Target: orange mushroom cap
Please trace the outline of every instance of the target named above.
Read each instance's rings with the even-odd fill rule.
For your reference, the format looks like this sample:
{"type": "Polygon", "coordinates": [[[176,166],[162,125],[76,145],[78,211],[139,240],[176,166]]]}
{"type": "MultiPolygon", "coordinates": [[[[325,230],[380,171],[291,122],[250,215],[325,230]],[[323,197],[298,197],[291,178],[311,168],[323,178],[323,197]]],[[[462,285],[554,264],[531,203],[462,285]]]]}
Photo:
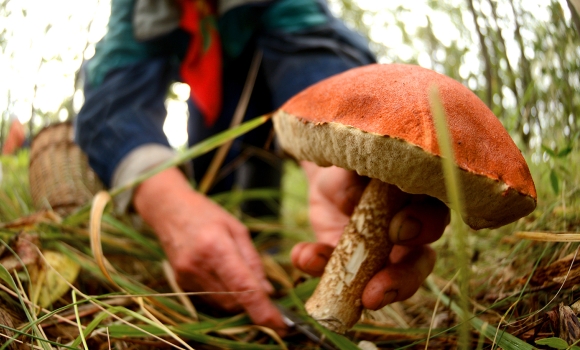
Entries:
{"type": "Polygon", "coordinates": [[[325,80],[306,89],[292,98],[275,113],[274,122],[281,145],[289,153],[299,159],[312,161],[322,166],[336,165],[397,186],[407,193],[430,195],[448,203],[441,165],[441,157],[428,94],[432,86],[437,87],[445,110],[462,187],[465,205],[463,220],[475,229],[502,226],[530,213],[536,206],[536,190],[525,159],[501,123],[493,113],[474,93],[458,82],[446,76],[418,66],[399,64],[375,64],[353,69],[325,80]]]}

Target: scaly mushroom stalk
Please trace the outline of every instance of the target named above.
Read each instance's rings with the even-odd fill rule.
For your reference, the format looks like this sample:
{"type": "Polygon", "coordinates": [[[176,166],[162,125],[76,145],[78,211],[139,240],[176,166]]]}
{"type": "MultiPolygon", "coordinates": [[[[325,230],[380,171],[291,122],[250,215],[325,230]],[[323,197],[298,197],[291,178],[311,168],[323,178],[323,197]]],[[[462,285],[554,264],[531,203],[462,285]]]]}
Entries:
{"type": "Polygon", "coordinates": [[[364,288],[369,281],[386,263],[393,245],[389,240],[387,230],[394,215],[405,205],[409,195],[403,192],[399,188],[376,179],[372,179],[365,189],[361,198],[350,219],[326,267],[323,275],[314,293],[305,305],[308,313],[322,325],[335,332],[343,334],[353,326],[360,318],[363,308],[361,299],[364,288]]]}

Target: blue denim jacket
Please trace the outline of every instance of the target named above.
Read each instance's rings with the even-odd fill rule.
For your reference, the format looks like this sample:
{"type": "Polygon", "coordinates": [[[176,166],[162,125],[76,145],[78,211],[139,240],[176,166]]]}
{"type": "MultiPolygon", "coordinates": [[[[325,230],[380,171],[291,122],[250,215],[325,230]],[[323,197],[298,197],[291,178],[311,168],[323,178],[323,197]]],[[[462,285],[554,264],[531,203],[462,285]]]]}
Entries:
{"type": "MultiPolygon", "coordinates": [[[[129,171],[138,173],[170,157],[170,147],[162,128],[166,116],[165,101],[169,85],[174,81],[179,81],[178,67],[189,38],[178,30],[150,42],[138,42],[131,35],[132,0],[113,0],[109,33],[123,40],[106,42],[107,36],[97,47],[96,56],[85,66],[85,102],[76,119],[76,141],[88,156],[90,164],[107,186],[119,185],[118,181],[125,181],[132,175],[123,174],[122,180],[115,179],[123,162],[139,150],[160,147],[169,151],[152,153],[150,157],[140,157],[142,166],[129,171]]],[[[273,111],[292,96],[310,85],[330,76],[354,67],[376,62],[365,40],[331,15],[323,0],[301,0],[315,5],[317,13],[306,11],[310,19],[297,26],[295,20],[283,21],[284,16],[298,18],[294,6],[280,6],[296,0],[275,1],[268,5],[248,5],[230,10],[220,18],[220,30],[224,43],[223,106],[221,115],[214,126],[207,128],[195,106],[191,102],[188,127],[189,143],[193,144],[228,127],[242,90],[253,52],[260,49],[263,53],[260,70],[246,114],[250,118],[273,111]]],[[[251,133],[235,143],[230,152],[232,156],[241,149],[239,145],[251,138],[251,133]]]]}

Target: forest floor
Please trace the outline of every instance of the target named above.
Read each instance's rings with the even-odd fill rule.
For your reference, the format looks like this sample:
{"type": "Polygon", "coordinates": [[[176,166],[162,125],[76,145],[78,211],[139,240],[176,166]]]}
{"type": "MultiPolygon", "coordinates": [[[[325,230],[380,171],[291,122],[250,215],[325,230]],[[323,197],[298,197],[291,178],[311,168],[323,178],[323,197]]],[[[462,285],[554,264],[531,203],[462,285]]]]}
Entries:
{"type": "MultiPolygon", "coordinates": [[[[0,197],[0,349],[164,349],[315,349],[321,347],[296,330],[281,339],[267,329],[253,326],[245,315],[224,315],[183,294],[172,282],[164,255],[153,234],[133,217],[115,215],[108,208],[100,219],[102,226],[99,237],[90,231],[88,211],[77,211],[66,215],[33,206],[28,177],[29,153],[25,150],[15,155],[0,158],[3,172],[0,197]],[[102,253],[91,249],[91,240],[101,243],[102,253]]],[[[423,348],[442,349],[469,348],[478,349],[573,349],[580,338],[579,312],[580,258],[578,254],[580,224],[578,154],[571,151],[565,158],[530,166],[538,192],[538,207],[531,215],[500,229],[474,231],[461,224],[449,226],[443,237],[433,245],[439,255],[435,271],[411,299],[388,306],[377,312],[365,312],[361,321],[344,336],[337,336],[321,330],[335,349],[419,349],[423,348]],[[468,236],[467,243],[462,248],[470,260],[466,283],[468,310],[461,309],[453,232],[458,226],[468,236]]],[[[237,215],[257,234],[254,244],[262,254],[268,277],[277,289],[273,299],[298,314],[306,324],[314,325],[302,310],[302,305],[318,281],[296,271],[290,264],[289,251],[296,242],[314,239],[308,221],[305,178],[295,164],[288,162],[282,188],[225,193],[213,199],[237,215]],[[238,213],[240,203],[248,199],[258,199],[279,207],[281,218],[250,218],[238,213]]]]}

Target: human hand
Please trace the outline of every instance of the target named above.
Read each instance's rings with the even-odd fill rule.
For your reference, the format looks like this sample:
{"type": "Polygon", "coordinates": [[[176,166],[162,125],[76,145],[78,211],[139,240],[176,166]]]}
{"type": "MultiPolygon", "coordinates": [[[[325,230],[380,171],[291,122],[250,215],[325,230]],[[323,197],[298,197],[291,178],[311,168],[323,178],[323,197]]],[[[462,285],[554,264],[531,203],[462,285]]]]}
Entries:
{"type": "MultiPolygon", "coordinates": [[[[431,272],[435,264],[436,254],[428,245],[440,238],[450,219],[449,209],[437,199],[423,195],[414,195],[410,203],[394,216],[389,227],[385,230],[394,246],[389,257],[389,263],[369,281],[362,295],[362,303],[365,308],[373,310],[379,309],[392,302],[404,300],[412,296],[431,272]]],[[[310,219],[317,238],[317,243],[299,243],[293,249],[291,255],[293,264],[301,270],[314,276],[321,275],[352,213],[360,198],[368,180],[352,172],[337,167],[321,168],[309,162],[301,162],[309,180],[310,196],[310,219]]]]}
{"type": "Polygon", "coordinates": [[[210,292],[237,292],[239,293],[209,294],[202,296],[206,301],[214,306],[231,312],[245,310],[255,324],[269,327],[280,333],[284,332],[285,327],[280,314],[267,295],[274,291],[266,278],[260,258],[253,245],[247,228],[234,217],[203,195],[192,190],[185,178],[177,169],[173,168],[161,173],[142,183],[135,192],[133,202],[137,211],[148,224],[154,229],[158,236],[175,273],[177,281],[184,290],[210,292]]]}

